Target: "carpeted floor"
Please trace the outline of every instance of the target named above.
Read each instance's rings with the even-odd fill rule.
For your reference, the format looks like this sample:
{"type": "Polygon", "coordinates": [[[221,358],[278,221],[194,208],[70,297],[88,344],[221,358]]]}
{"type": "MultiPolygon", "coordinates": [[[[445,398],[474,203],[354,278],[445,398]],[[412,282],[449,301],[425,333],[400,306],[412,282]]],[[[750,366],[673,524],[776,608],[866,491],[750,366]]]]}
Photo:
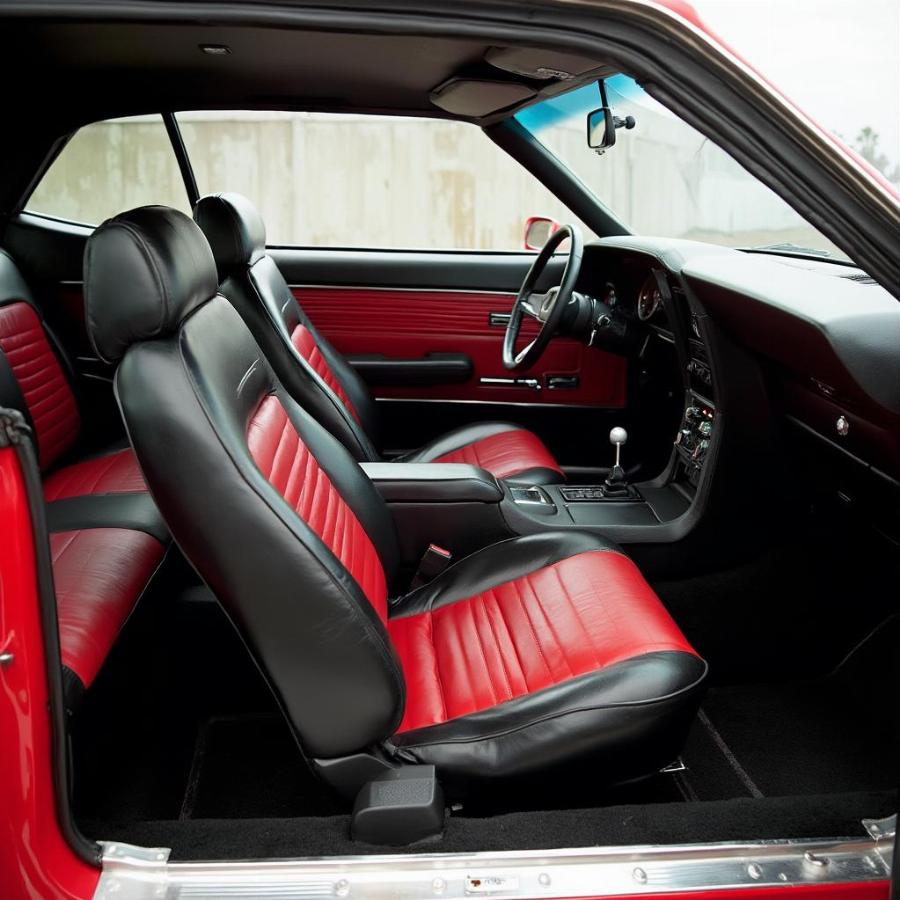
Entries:
{"type": "Polygon", "coordinates": [[[83,822],[84,833],[99,839],[114,839],[144,846],[170,846],[173,859],[242,859],[377,853],[381,852],[442,853],[564,848],[584,846],[705,842],[863,836],[862,818],[889,816],[897,807],[896,791],[754,800],[742,799],[685,804],[645,804],[586,809],[519,813],[475,819],[452,815],[440,840],[398,849],[356,844],[349,839],[349,816],[248,819],[220,819],[132,822],[83,822]]]}
{"type": "Polygon", "coordinates": [[[897,705],[886,697],[883,686],[900,683],[896,646],[900,640],[900,615],[886,620],[829,675],[813,680],[774,684],[715,687],[709,690],[682,757],[687,767],[684,777],[694,797],[701,800],[744,796],[765,797],[888,789],[900,784],[900,741],[897,705]]]}

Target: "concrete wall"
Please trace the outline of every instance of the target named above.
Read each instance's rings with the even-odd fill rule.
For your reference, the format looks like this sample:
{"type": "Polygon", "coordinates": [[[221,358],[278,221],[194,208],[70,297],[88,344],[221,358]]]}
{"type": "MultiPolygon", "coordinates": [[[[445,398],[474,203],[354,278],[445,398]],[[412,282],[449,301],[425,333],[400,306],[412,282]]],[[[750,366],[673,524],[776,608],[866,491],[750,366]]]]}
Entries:
{"type": "MultiPolygon", "coordinates": [[[[201,192],[236,190],[249,196],[265,215],[270,242],[320,246],[521,249],[524,220],[537,213],[570,222],[574,217],[530,175],[474,127],[459,123],[425,120],[277,113],[215,113],[182,114],[179,119],[201,192]]],[[[646,114],[633,132],[621,133],[617,146],[600,158],[585,147],[583,127],[555,130],[544,138],[607,205],[636,232],[700,238],[728,244],[810,240],[809,228],[778,199],[711,144],[672,118],[646,114]]],[[[91,224],[137,204],[158,202],[184,209],[187,203],[180,175],[159,118],[146,117],[88,126],[74,137],[36,192],[28,208],[91,224]]]]}

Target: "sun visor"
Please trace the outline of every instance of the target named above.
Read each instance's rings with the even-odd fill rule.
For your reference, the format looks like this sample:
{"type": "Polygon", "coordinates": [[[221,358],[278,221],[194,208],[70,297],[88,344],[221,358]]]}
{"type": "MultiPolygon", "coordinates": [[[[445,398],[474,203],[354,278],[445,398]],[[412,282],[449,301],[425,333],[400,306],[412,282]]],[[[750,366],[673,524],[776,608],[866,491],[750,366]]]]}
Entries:
{"type": "Polygon", "coordinates": [[[441,84],[430,93],[430,99],[433,104],[446,111],[456,115],[478,118],[521,103],[532,98],[537,94],[530,86],[515,82],[460,78],[454,77],[441,84]]]}
{"type": "Polygon", "coordinates": [[[597,60],[557,51],[525,47],[490,47],[483,58],[493,66],[504,71],[533,79],[567,81],[604,66],[597,60]]]}

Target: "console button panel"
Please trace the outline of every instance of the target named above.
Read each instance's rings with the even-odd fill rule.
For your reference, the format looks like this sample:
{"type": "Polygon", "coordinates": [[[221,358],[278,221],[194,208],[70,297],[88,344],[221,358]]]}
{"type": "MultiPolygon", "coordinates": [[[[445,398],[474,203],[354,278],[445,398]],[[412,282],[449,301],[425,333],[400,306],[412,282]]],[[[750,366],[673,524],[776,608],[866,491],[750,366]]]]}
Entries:
{"type": "Polygon", "coordinates": [[[703,465],[710,446],[715,427],[715,405],[692,392],[688,397],[679,432],[674,443],[680,455],[691,467],[699,470],[703,465]]]}

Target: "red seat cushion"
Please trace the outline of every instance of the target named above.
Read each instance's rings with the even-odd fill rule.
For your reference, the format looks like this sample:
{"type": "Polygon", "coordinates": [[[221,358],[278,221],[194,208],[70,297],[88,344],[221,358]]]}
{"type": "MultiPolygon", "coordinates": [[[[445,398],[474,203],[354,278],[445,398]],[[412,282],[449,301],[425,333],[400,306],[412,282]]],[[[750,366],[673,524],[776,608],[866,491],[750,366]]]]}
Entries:
{"type": "Polygon", "coordinates": [[[662,651],[681,651],[697,655],[632,561],[620,553],[600,550],[580,553],[467,598],[424,612],[389,620],[388,629],[405,675],[407,691],[405,713],[398,732],[425,727],[477,712],[641,655],[662,651]]]}
{"type": "Polygon", "coordinates": [[[560,466],[540,439],[530,431],[515,428],[488,436],[447,453],[432,461],[442,463],[463,463],[478,466],[485,469],[498,478],[507,478],[528,470],[545,469],[562,473],[560,466]]]}
{"type": "Polygon", "coordinates": [[[160,541],[143,532],[115,527],[53,533],[49,536],[56,596],[62,663],[77,675],[85,688],[91,684],[110,650],[118,634],[163,556],[164,549],[160,541]]]}
{"type": "Polygon", "coordinates": [[[146,491],[147,488],[134,452],[130,448],[78,462],[55,471],[46,478],[43,485],[46,502],[93,494],[120,493],[146,491]]]}
{"type": "Polygon", "coordinates": [[[0,306],[0,348],[5,356],[22,393],[35,429],[41,468],[49,466],[75,442],[80,429],[80,419],[74,396],[57,357],[50,344],[41,322],[34,308],[23,300],[0,306]]]}

